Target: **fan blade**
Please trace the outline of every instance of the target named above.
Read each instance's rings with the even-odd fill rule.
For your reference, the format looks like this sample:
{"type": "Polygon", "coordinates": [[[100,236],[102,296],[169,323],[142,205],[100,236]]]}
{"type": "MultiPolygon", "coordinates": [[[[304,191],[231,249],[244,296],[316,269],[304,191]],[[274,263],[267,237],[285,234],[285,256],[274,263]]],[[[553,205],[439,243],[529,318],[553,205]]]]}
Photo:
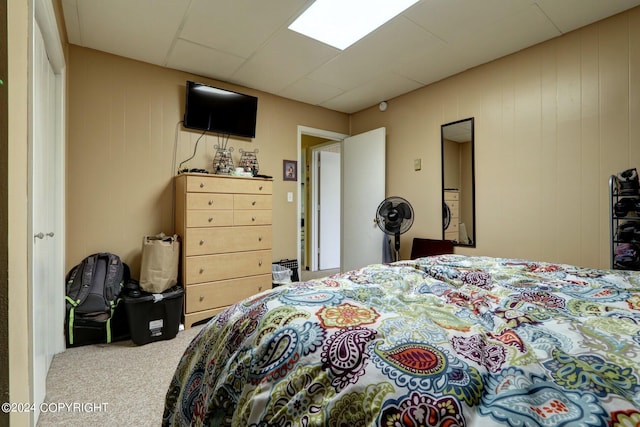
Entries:
{"type": "Polygon", "coordinates": [[[378,211],[381,216],[386,217],[389,211],[393,206],[391,202],[390,201],[386,201],[382,203],[379,208],[378,211]]]}
{"type": "Polygon", "coordinates": [[[396,208],[400,214],[401,217],[405,219],[410,219],[411,217],[411,208],[405,203],[400,203],[396,208]]]}

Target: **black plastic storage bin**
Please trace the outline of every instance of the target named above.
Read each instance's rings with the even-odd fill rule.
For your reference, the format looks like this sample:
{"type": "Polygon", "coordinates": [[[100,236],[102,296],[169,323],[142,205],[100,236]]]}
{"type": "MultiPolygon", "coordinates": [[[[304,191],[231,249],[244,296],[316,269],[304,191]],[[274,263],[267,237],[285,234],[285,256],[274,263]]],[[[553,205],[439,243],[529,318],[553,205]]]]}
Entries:
{"type": "Polygon", "coordinates": [[[180,287],[174,287],[160,294],[153,294],[142,292],[140,297],[125,296],[124,300],[127,314],[131,339],[136,345],[143,345],[155,341],[173,339],[177,334],[182,317],[184,289],[180,287]]]}
{"type": "Polygon", "coordinates": [[[69,328],[69,314],[66,315],[64,327],[66,346],[68,348],[94,344],[106,343],[126,340],[130,338],[127,314],[122,301],[115,308],[113,315],[108,323],[106,318],[109,315],[99,316],[92,318],[88,316],[78,315],[74,316],[71,331],[69,328]]]}

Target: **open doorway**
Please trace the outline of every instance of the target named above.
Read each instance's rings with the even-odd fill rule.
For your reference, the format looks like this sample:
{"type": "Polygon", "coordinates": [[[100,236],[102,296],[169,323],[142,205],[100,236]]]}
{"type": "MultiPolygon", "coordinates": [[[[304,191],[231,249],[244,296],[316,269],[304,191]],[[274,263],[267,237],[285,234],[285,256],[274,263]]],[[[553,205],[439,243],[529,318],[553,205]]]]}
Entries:
{"type": "Polygon", "coordinates": [[[300,126],[298,130],[298,141],[300,172],[299,199],[299,253],[301,280],[306,280],[314,277],[327,275],[340,270],[340,201],[341,197],[340,188],[341,162],[340,158],[341,142],[347,135],[318,129],[308,128],[300,126]],[[321,180],[322,158],[327,171],[324,175],[328,180],[321,180]],[[325,205],[321,200],[323,194],[332,196],[325,205]],[[337,259],[331,256],[322,256],[324,246],[326,254],[338,255],[337,259]]]}
{"type": "Polygon", "coordinates": [[[300,275],[302,280],[329,275],[336,271],[354,270],[370,264],[382,262],[382,255],[384,234],[373,220],[376,208],[385,197],[386,153],[386,128],[378,128],[353,136],[299,126],[298,131],[298,162],[302,165],[298,190],[298,231],[299,241],[297,259],[303,261],[300,275]],[[332,141],[340,145],[340,222],[339,226],[340,254],[340,269],[311,271],[310,267],[308,247],[310,218],[315,214],[309,211],[309,201],[306,196],[311,183],[311,167],[307,168],[311,155],[307,154],[308,148],[303,150],[302,140],[308,136],[325,139],[318,144],[327,144],[332,141]]]}

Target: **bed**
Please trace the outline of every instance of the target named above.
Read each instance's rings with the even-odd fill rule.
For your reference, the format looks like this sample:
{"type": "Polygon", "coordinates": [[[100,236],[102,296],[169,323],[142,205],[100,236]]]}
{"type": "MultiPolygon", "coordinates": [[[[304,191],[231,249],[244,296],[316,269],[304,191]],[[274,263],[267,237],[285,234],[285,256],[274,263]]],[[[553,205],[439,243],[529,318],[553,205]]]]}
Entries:
{"type": "Polygon", "coordinates": [[[568,265],[512,259],[442,255],[388,264],[380,264],[326,278],[277,287],[236,304],[210,320],[185,350],[166,395],[163,425],[264,426],[620,426],[640,426],[640,272],[588,269],[568,265]]]}

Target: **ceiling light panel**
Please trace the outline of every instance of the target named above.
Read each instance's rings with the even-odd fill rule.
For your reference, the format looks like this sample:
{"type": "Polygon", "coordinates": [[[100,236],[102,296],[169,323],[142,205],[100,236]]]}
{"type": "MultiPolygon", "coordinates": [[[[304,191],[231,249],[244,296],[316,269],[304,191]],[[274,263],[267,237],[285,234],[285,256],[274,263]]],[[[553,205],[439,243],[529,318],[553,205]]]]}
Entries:
{"type": "Polygon", "coordinates": [[[334,47],[343,50],[373,31],[417,2],[419,0],[317,0],[288,27],[290,29],[334,47]]]}

